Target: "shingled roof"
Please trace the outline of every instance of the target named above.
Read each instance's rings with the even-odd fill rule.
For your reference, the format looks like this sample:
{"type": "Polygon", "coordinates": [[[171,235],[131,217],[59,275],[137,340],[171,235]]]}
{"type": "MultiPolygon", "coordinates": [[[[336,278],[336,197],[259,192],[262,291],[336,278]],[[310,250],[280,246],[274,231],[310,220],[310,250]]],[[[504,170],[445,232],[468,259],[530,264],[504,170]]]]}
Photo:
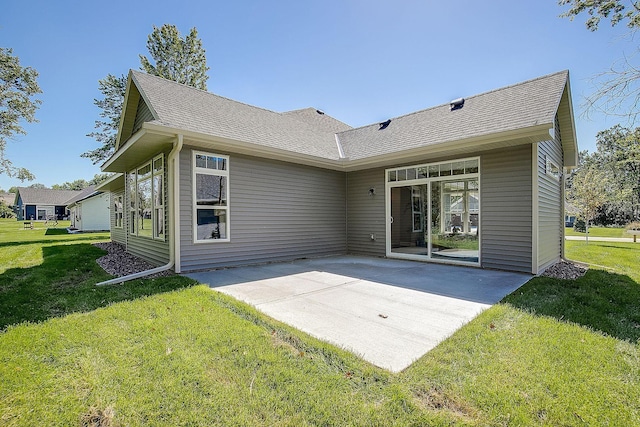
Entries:
{"type": "Polygon", "coordinates": [[[97,194],[103,193],[100,191],[95,191],[96,185],[92,185],[80,191],[75,195],[71,198],[67,200],[66,205],[70,206],[78,202],[89,198],[97,194]]]}
{"type": "Polygon", "coordinates": [[[132,71],[131,75],[143,98],[152,110],[155,123],[172,128],[186,130],[225,139],[245,142],[317,157],[338,159],[335,137],[335,131],[330,130],[336,121],[325,115],[323,120],[332,124],[319,126],[308,120],[301,120],[300,115],[279,113],[235,101],[184,85],[136,71],[132,71]]]}
{"type": "Polygon", "coordinates": [[[66,206],[68,201],[80,193],[82,191],[68,190],[57,190],[44,188],[18,187],[18,193],[22,200],[23,204],[66,206]]]}
{"type": "Polygon", "coordinates": [[[464,105],[460,108],[451,110],[449,103],[395,118],[383,129],[377,124],[341,132],[338,136],[347,158],[353,160],[455,141],[529,128],[545,124],[553,126],[556,112],[568,78],[568,71],[557,73],[478,95],[464,98],[464,105]]]}
{"type": "Polygon", "coordinates": [[[9,193],[1,192],[0,195],[0,200],[4,202],[6,206],[13,206],[15,201],[15,198],[16,194],[14,193],[9,193]]]}
{"type": "MultiPolygon", "coordinates": [[[[235,143],[251,150],[281,153],[288,159],[317,159],[318,163],[339,169],[364,162],[404,153],[413,153],[417,150],[433,150],[478,140],[502,137],[506,141],[530,133],[529,143],[550,138],[548,131],[554,129],[557,112],[569,167],[578,158],[567,70],[477,95],[465,97],[463,108],[451,109],[449,103],[391,119],[385,127],[377,123],[355,129],[313,108],[280,113],[238,102],[181,84],[136,71],[130,71],[130,92],[134,91],[125,110],[118,143],[119,149],[135,131],[133,119],[141,101],[146,104],[152,117],[148,119],[146,128],[151,132],[155,129],[178,133],[190,133],[215,142],[223,141],[232,152],[235,143]]],[[[113,165],[105,170],[124,172],[113,165]]],[[[116,153],[108,164],[122,153],[116,153]]]]}

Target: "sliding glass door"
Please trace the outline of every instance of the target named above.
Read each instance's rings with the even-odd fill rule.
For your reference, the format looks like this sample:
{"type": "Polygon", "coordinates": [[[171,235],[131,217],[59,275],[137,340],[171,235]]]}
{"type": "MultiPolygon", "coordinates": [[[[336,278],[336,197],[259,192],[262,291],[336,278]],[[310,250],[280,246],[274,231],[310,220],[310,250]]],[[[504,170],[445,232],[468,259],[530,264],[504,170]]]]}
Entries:
{"type": "Polygon", "coordinates": [[[395,253],[421,255],[428,255],[428,249],[427,242],[425,238],[428,227],[427,223],[428,195],[428,186],[424,183],[423,185],[401,186],[391,188],[391,251],[395,253]]]}
{"type": "Polygon", "coordinates": [[[479,264],[480,206],[478,159],[464,159],[458,161],[421,165],[387,170],[387,231],[387,255],[401,258],[438,260],[459,263],[479,264]]]}

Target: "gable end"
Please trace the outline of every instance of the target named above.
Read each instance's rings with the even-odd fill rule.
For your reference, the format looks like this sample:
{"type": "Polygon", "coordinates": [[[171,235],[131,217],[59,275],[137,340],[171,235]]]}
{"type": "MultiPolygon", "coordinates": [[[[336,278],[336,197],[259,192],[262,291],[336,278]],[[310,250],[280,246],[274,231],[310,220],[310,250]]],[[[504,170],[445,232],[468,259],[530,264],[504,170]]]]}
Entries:
{"type": "Polygon", "coordinates": [[[142,127],[143,123],[156,119],[156,115],[144,98],[137,86],[131,72],[127,84],[126,94],[123,104],[123,110],[119,130],[116,141],[116,151],[125,142],[137,131],[142,127]]]}

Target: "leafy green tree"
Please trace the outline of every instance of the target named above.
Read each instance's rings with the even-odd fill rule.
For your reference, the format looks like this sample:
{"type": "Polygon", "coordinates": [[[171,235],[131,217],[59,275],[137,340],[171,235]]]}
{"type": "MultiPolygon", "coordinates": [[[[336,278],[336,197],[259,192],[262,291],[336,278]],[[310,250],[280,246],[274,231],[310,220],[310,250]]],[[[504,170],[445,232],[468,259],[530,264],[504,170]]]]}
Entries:
{"type": "Polygon", "coordinates": [[[29,188],[44,189],[48,188],[43,184],[39,183],[35,183],[30,185],[29,184],[29,188]]]}
{"type": "Polygon", "coordinates": [[[57,190],[82,190],[88,187],[89,185],[87,181],[83,179],[78,179],[71,182],[66,182],[62,184],[55,184],[50,188],[57,190]]]}
{"type": "Polygon", "coordinates": [[[606,173],[611,185],[611,203],[617,210],[624,212],[626,219],[636,220],[640,219],[640,128],[630,129],[617,125],[609,129],[599,132],[596,137],[597,151],[593,157],[593,161],[606,173]]]}
{"type": "Polygon", "coordinates": [[[98,185],[113,175],[109,173],[101,173],[99,174],[95,174],[93,178],[88,181],[84,179],[79,179],[69,182],[65,182],[62,184],[56,184],[52,185],[51,189],[62,190],[82,190],[90,186],[94,185],[98,185]]]}
{"type": "MultiPolygon", "coordinates": [[[[174,25],[166,24],[159,28],[154,26],[154,30],[148,37],[147,46],[151,59],[140,54],[141,69],[149,74],[158,76],[201,89],[206,90],[207,73],[209,69],[206,64],[205,51],[200,40],[197,35],[197,31],[194,27],[186,37],[182,38],[174,25]]],[[[87,135],[101,144],[100,148],[83,153],[82,157],[88,158],[95,164],[105,161],[113,154],[126,90],[127,77],[123,75],[119,77],[110,74],[99,82],[99,89],[102,94],[103,99],[94,99],[94,104],[101,109],[100,119],[95,121],[95,131],[87,135]]]]}
{"type": "Polygon", "coordinates": [[[153,32],[148,36],[147,47],[152,60],[140,54],[141,69],[149,74],[162,77],[203,90],[207,89],[206,82],[208,78],[205,51],[202,46],[202,42],[198,37],[196,27],[192,28],[187,36],[182,38],[176,26],[165,24],[159,28],[154,26],[153,32]]]}
{"type": "Polygon", "coordinates": [[[573,184],[569,194],[569,199],[578,211],[580,217],[584,219],[586,226],[586,240],[588,245],[589,224],[595,217],[601,207],[607,203],[608,199],[608,182],[606,174],[597,167],[582,167],[576,173],[573,178],[573,184]]]}
{"type": "Polygon", "coordinates": [[[10,208],[8,207],[4,201],[5,200],[0,200],[0,218],[13,218],[15,215],[14,211],[10,208]]]}
{"type": "Polygon", "coordinates": [[[0,48],[0,174],[3,173],[11,177],[15,177],[21,180],[32,180],[36,178],[26,169],[13,166],[12,162],[5,157],[5,152],[7,140],[12,139],[18,134],[27,134],[21,125],[21,121],[36,122],[35,113],[42,100],[32,98],[42,92],[37,82],[38,73],[34,68],[21,66],[18,57],[13,55],[12,48],[0,48]]]}
{"type": "MultiPolygon", "coordinates": [[[[595,76],[593,80],[597,87],[596,91],[590,96],[586,98],[585,105],[587,113],[592,110],[601,111],[609,115],[622,117],[627,119],[629,123],[634,123],[639,113],[637,108],[640,104],[640,68],[626,57],[621,61],[612,65],[610,69],[595,76]]],[[[597,31],[602,20],[609,20],[612,27],[622,23],[634,33],[640,26],[640,2],[635,1],[625,2],[621,0],[558,0],[559,5],[569,5],[570,9],[561,15],[572,20],[577,17],[583,15],[588,16],[585,25],[591,31],[597,31]]]]}
{"type": "Polygon", "coordinates": [[[570,5],[570,9],[561,15],[572,20],[576,17],[586,12],[589,17],[586,22],[586,26],[590,31],[594,31],[598,30],[601,20],[606,19],[610,20],[612,27],[624,21],[627,27],[634,30],[640,27],[640,4],[634,1],[626,2],[619,0],[559,0],[559,5],[570,5]]]}
{"type": "Polygon", "coordinates": [[[92,185],[96,186],[100,184],[110,178],[113,174],[109,173],[98,173],[100,174],[95,174],[93,178],[92,179],[88,181],[88,185],[92,185]]]}
{"type": "Polygon", "coordinates": [[[109,73],[105,78],[99,81],[99,89],[103,96],[103,99],[94,99],[94,104],[102,110],[99,114],[100,119],[95,121],[95,131],[87,135],[95,139],[98,143],[103,144],[98,148],[81,154],[81,156],[89,159],[95,164],[102,162],[110,157],[115,147],[117,132],[120,120],[126,90],[127,78],[125,75],[115,76],[109,73]]]}

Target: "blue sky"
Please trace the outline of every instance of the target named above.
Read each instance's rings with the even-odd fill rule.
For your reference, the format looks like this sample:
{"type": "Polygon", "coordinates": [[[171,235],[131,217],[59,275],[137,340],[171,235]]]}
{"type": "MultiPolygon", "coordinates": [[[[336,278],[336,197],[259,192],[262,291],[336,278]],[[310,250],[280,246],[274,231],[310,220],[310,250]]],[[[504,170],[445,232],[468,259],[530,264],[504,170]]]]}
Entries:
{"type": "MultiPolygon", "coordinates": [[[[277,111],[314,107],[352,126],[365,125],[569,68],[580,149],[595,150],[595,134],[616,124],[617,120],[598,114],[582,118],[583,98],[593,92],[592,76],[609,69],[614,62],[635,53],[638,45],[624,35],[627,29],[602,22],[600,31],[591,34],[584,26],[584,16],[572,21],[558,16],[565,10],[556,1],[494,0],[486,2],[461,0],[455,2],[424,0],[369,1],[361,0],[290,1],[227,0],[199,1],[79,1],[3,0],[0,22],[0,44],[12,48],[23,64],[38,70],[42,104],[36,115],[40,122],[23,126],[28,133],[8,143],[7,154],[16,166],[28,167],[36,176],[35,181],[49,186],[77,179],[91,179],[100,169],[79,155],[99,145],[88,136],[99,113],[92,100],[100,95],[96,82],[110,73],[119,75],[140,67],[139,54],[147,54],[146,40],[154,25],[175,24],[183,35],[195,26],[206,50],[209,70],[208,91],[239,101],[277,111]]],[[[0,175],[0,189],[29,184],[0,175]]]]}

